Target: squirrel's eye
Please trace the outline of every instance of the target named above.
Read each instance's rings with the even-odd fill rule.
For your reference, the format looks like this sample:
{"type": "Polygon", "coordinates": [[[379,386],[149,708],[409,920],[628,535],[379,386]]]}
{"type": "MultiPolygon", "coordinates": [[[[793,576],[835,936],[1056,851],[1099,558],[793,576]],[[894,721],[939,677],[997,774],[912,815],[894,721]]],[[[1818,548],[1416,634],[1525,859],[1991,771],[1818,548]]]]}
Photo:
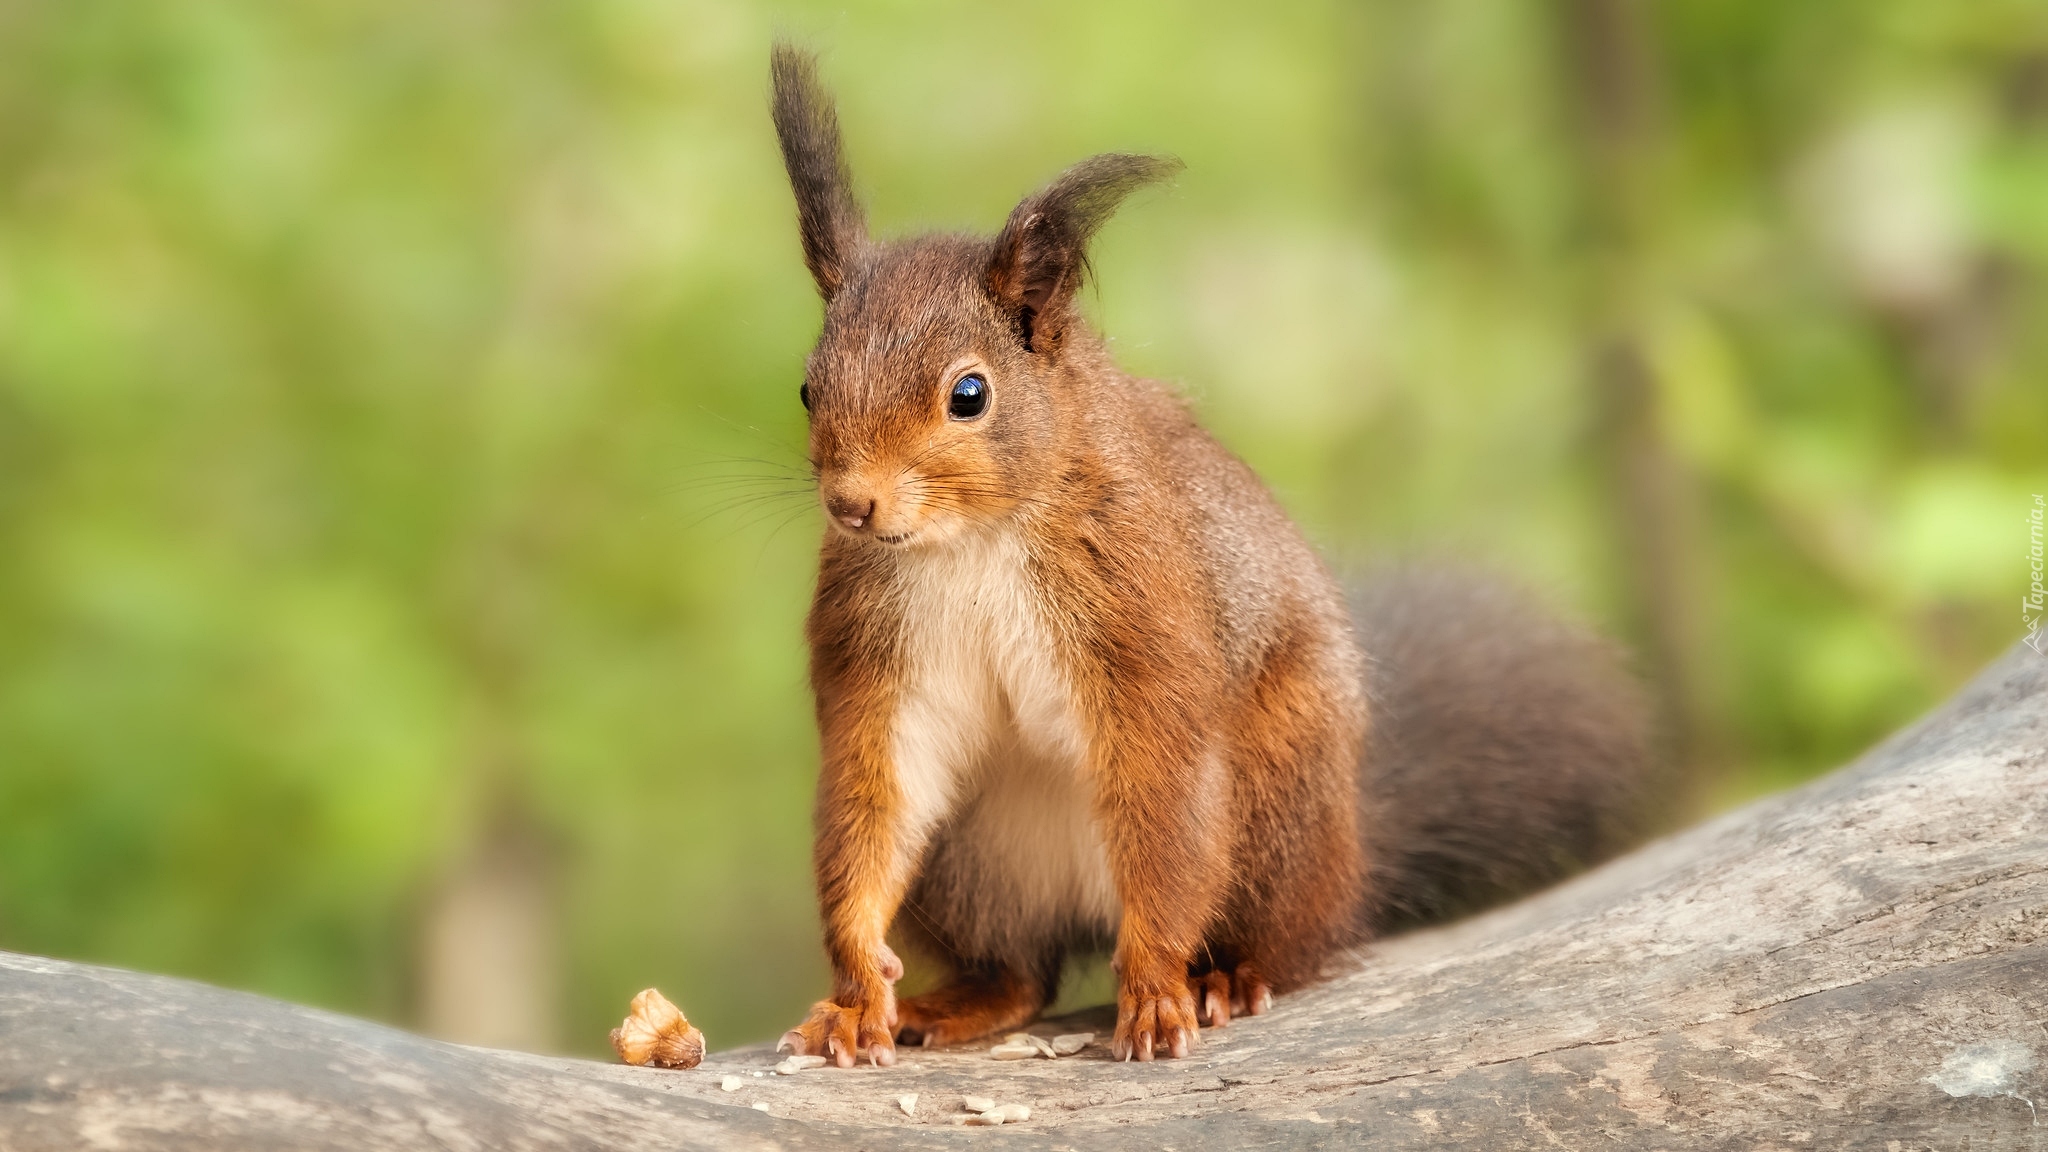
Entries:
{"type": "Polygon", "coordinates": [[[807,383],[800,384],[799,394],[799,398],[803,407],[807,412],[811,410],[812,405],[810,392],[807,383]]]}
{"type": "Polygon", "coordinates": [[[948,400],[948,412],[952,419],[964,421],[976,419],[985,411],[988,399],[988,386],[984,377],[977,373],[970,373],[959,378],[954,384],[948,400]]]}

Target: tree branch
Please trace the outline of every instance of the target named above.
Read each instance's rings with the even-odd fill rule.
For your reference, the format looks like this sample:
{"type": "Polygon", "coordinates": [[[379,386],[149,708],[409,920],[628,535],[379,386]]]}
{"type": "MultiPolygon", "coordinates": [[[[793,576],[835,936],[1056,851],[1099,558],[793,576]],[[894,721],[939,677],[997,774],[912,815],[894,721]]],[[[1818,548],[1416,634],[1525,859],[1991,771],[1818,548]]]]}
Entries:
{"type": "Polygon", "coordinates": [[[1888,1141],[2030,1148],[2048,1136],[2033,1115],[2048,1093],[2048,660],[2019,647],[1938,712],[1840,773],[1668,839],[1555,890],[1467,922],[1383,942],[1345,976],[1213,1033],[1193,1059],[1117,1066],[1097,1047],[1061,1060],[995,1061],[983,1051],[906,1052],[899,1068],[764,1075],[776,1058],[761,1047],[716,1055],[692,1072],[664,1072],[456,1047],[333,1015],[185,982],[0,953],[0,1147],[16,1150],[92,1147],[243,1149],[948,1147],[990,1138],[1030,1148],[1367,1146],[1378,1148],[1882,1146],[1888,1141]],[[1029,1105],[1032,1118],[999,1136],[951,1126],[964,1094],[1029,1105]],[[914,1117],[899,1110],[898,1096],[919,1094],[914,1117]]]}

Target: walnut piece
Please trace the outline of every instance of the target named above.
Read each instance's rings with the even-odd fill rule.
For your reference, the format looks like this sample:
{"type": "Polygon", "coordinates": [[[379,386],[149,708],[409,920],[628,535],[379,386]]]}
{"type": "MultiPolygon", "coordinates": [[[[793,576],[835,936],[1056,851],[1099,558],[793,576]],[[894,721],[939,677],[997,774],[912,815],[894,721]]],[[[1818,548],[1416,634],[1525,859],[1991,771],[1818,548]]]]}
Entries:
{"type": "Polygon", "coordinates": [[[632,998],[630,1015],[610,1035],[611,1043],[626,1064],[684,1069],[695,1067],[701,1062],[705,1049],[703,1033],[688,1023],[682,1012],[655,989],[649,988],[632,998]]]}

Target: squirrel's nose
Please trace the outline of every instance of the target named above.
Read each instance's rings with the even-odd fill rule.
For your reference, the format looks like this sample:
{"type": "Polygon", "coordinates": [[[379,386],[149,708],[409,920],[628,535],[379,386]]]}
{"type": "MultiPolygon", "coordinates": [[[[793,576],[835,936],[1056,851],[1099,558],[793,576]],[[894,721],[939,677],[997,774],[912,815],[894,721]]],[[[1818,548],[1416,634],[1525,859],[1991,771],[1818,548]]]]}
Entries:
{"type": "Polygon", "coordinates": [[[868,523],[874,511],[874,502],[872,498],[855,497],[842,494],[834,494],[826,498],[827,512],[848,529],[858,530],[868,523]]]}

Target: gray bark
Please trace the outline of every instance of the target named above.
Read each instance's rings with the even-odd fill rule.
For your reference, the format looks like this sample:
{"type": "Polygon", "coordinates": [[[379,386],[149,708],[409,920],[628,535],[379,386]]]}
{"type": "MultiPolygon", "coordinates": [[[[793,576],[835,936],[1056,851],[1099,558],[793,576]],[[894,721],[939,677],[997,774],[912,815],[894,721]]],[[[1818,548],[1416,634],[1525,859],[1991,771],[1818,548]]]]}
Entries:
{"type": "Polygon", "coordinates": [[[355,1020],[181,981],[0,953],[0,1152],[66,1148],[931,1148],[994,1141],[1016,1148],[1470,1147],[1479,1148],[2048,1148],[2034,1105],[2048,1102],[2048,659],[2017,648],[1943,709],[1838,774],[1662,841],[1566,885],[1490,915],[1375,945],[1347,975],[1206,1035],[1195,1058],[1141,1065],[1110,1063],[1099,1047],[1060,1061],[997,1062],[983,1051],[907,1052],[901,1067],[761,1076],[775,1058],[759,1047],[716,1055],[695,1071],[663,1072],[446,1045],[355,1020]],[[1030,1105],[1030,1121],[998,1130],[953,1127],[963,1093],[1030,1105]],[[897,1096],[919,1093],[915,1117],[899,1112],[897,1096]]]}

